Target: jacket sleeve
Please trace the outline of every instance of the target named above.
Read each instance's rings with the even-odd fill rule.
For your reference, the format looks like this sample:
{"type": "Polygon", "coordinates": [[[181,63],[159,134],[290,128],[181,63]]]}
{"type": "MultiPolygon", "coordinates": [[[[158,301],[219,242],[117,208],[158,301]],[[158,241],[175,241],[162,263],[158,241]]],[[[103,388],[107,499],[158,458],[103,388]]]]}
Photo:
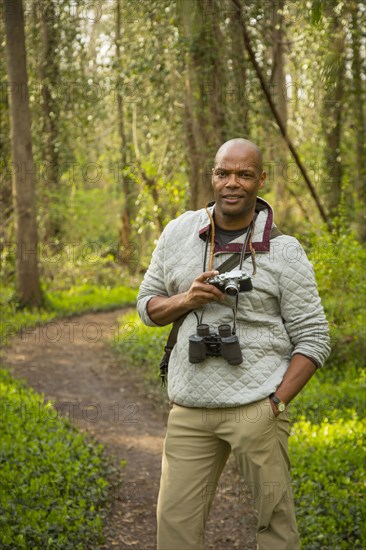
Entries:
{"type": "Polygon", "coordinates": [[[160,326],[153,321],[149,316],[147,310],[147,306],[150,299],[156,296],[168,296],[168,292],[165,285],[165,272],[164,267],[165,245],[166,231],[164,230],[159,239],[152,255],[151,262],[142,282],[140,286],[137,302],[137,308],[140,318],[145,325],[156,327],[160,326]]]}
{"type": "Polygon", "coordinates": [[[284,265],[280,277],[280,307],[286,330],[294,347],[292,355],[299,353],[311,358],[318,367],[322,367],[330,352],[330,342],[328,325],[321,302],[318,291],[313,268],[299,242],[292,238],[290,243],[282,251],[284,265]]]}

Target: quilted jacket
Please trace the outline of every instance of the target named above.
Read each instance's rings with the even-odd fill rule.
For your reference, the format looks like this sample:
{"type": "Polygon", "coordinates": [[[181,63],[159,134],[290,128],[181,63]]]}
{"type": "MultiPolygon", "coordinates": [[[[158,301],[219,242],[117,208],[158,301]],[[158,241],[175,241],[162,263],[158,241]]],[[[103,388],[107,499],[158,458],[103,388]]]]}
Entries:
{"type": "MultiPolygon", "coordinates": [[[[291,236],[281,235],[270,241],[270,234],[273,223],[273,213],[269,204],[258,197],[256,209],[256,217],[252,241],[256,252],[256,275],[252,277],[253,291],[239,293],[237,320],[237,332],[244,361],[239,365],[231,365],[221,357],[207,357],[202,363],[190,364],[188,353],[190,335],[196,334],[197,319],[193,311],[188,314],[179,330],[177,342],[170,356],[168,382],[168,395],[171,401],[187,407],[224,407],[247,404],[264,398],[274,391],[281,382],[293,354],[299,353],[309,357],[320,367],[330,353],[328,327],[318,293],[312,266],[299,242],[291,236]]],[[[147,314],[147,305],[150,299],[156,295],[171,296],[188,290],[194,278],[203,272],[203,264],[209,221],[205,208],[197,211],[188,211],[168,224],[161,235],[140,288],[137,305],[140,317],[146,325],[157,326],[147,314]]],[[[223,302],[208,304],[204,309],[202,323],[208,323],[215,332],[221,323],[233,324],[233,309],[236,299],[227,296],[223,302]]],[[[215,244],[213,270],[235,252],[240,252],[243,240],[242,236],[232,241],[221,251],[215,244]]],[[[250,256],[244,261],[243,268],[248,274],[252,275],[252,260],[250,256]]],[[[200,316],[202,309],[195,312],[200,316]]]]}

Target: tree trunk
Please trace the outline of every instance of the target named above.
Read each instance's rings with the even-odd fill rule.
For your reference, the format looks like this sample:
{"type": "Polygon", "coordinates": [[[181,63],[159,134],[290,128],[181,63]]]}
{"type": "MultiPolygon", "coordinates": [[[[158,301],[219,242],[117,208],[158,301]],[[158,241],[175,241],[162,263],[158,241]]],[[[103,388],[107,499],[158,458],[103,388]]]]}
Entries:
{"type": "MultiPolygon", "coordinates": [[[[271,24],[272,28],[272,62],[271,87],[275,105],[282,123],[287,132],[288,115],[286,89],[285,60],[284,44],[285,40],[284,19],[283,13],[285,2],[284,0],[277,0],[273,6],[273,12],[271,24]]],[[[273,186],[274,192],[274,199],[273,199],[277,222],[280,227],[284,227],[286,223],[291,217],[289,212],[290,204],[290,195],[286,187],[288,183],[286,180],[287,168],[287,148],[286,143],[282,140],[278,140],[278,135],[276,131],[276,135],[272,135],[273,142],[272,151],[273,151],[272,158],[276,158],[276,168],[273,186]]]]}
{"type": "Polygon", "coordinates": [[[324,156],[325,166],[325,176],[323,185],[327,198],[329,212],[332,218],[338,215],[342,194],[342,171],[341,148],[342,112],[343,108],[345,68],[344,52],[345,48],[345,36],[341,17],[335,13],[333,6],[329,6],[331,22],[330,25],[330,48],[331,60],[326,68],[328,73],[326,83],[326,89],[323,101],[322,123],[326,143],[324,156]]]}
{"type": "Polygon", "coordinates": [[[203,176],[204,170],[204,166],[202,162],[202,150],[203,146],[201,133],[196,118],[194,101],[192,89],[192,78],[191,74],[190,59],[187,60],[185,79],[185,116],[184,118],[188,155],[190,193],[190,205],[192,209],[196,209],[203,205],[211,199],[211,191],[210,186],[207,186],[206,180],[203,176]],[[205,180],[205,186],[203,183],[205,180]]]}
{"type": "MultiPolygon", "coordinates": [[[[1,218],[0,229],[0,242],[4,243],[9,239],[8,230],[10,224],[12,224],[13,211],[12,194],[12,180],[10,166],[11,155],[10,148],[11,148],[9,135],[10,135],[8,108],[7,102],[3,98],[0,110],[1,114],[0,119],[0,203],[0,214],[1,218]]],[[[5,60],[5,43],[0,45],[0,78],[2,82],[6,73],[5,60]]],[[[3,19],[0,17],[0,34],[6,33],[3,24],[3,19]]],[[[0,249],[2,249],[2,245],[0,244],[0,249]]]]}
{"type": "Polygon", "coordinates": [[[46,204],[47,218],[45,225],[45,239],[51,241],[60,237],[62,229],[60,214],[61,207],[60,203],[61,199],[59,176],[60,176],[59,155],[59,135],[58,126],[60,118],[58,103],[54,98],[54,92],[57,88],[59,76],[59,70],[57,58],[58,34],[54,26],[56,22],[56,15],[53,2],[49,0],[41,0],[40,7],[40,15],[41,43],[42,51],[39,72],[42,88],[42,128],[43,138],[42,142],[43,158],[43,169],[45,185],[44,194],[46,204]]]}
{"type": "MultiPolygon", "coordinates": [[[[122,60],[121,47],[122,35],[121,31],[122,25],[121,0],[116,0],[116,20],[115,35],[116,57],[116,66],[117,106],[117,111],[118,133],[120,141],[120,154],[121,170],[119,170],[124,201],[121,214],[121,223],[119,235],[120,247],[121,252],[120,257],[123,261],[124,256],[124,251],[128,250],[131,245],[131,221],[134,215],[134,203],[130,187],[130,182],[128,177],[124,172],[127,166],[127,144],[125,130],[123,98],[123,84],[120,76],[123,64],[122,60]]],[[[128,264],[128,269],[134,272],[134,265],[128,264]]]]}
{"type": "Polygon", "coordinates": [[[17,294],[20,306],[39,306],[41,302],[41,294],[38,269],[38,244],[35,202],[35,170],[32,153],[31,124],[28,96],[28,90],[24,28],[24,14],[21,0],[3,1],[6,36],[7,61],[9,80],[9,97],[12,151],[12,160],[16,168],[12,179],[15,220],[15,228],[17,252],[16,259],[17,294]]]}
{"type": "Polygon", "coordinates": [[[317,192],[313,184],[310,179],[306,169],[300,158],[298,153],[287,133],[287,131],[283,124],[280,116],[275,105],[269,89],[265,80],[264,75],[258,63],[252,46],[245,19],[242,12],[242,6],[239,0],[231,0],[236,7],[242,30],[245,45],[251,62],[261,86],[263,92],[282,135],[296,163],[312,196],[322,219],[327,225],[330,230],[332,230],[332,225],[324,208],[320,200],[317,192]]]}
{"type": "Polygon", "coordinates": [[[240,21],[236,14],[232,14],[230,18],[231,50],[231,57],[233,65],[232,71],[231,82],[227,87],[226,100],[228,103],[228,96],[232,99],[234,106],[233,111],[235,114],[234,118],[231,122],[232,134],[230,137],[240,137],[249,138],[250,134],[249,123],[249,111],[247,97],[247,71],[245,50],[245,46],[241,30],[240,21]]]}
{"type": "Polygon", "coordinates": [[[365,112],[365,93],[361,75],[362,69],[362,64],[360,50],[361,46],[360,41],[360,36],[362,36],[362,31],[358,22],[359,14],[357,2],[351,3],[352,23],[352,47],[353,51],[352,66],[352,71],[354,86],[354,96],[353,100],[354,110],[354,118],[356,141],[356,158],[357,180],[355,184],[357,200],[355,206],[357,228],[360,239],[364,242],[366,241],[366,225],[365,212],[366,192],[365,188],[366,178],[366,152],[365,141],[366,135],[365,112]]]}
{"type": "Polygon", "coordinates": [[[225,140],[225,104],[223,100],[223,92],[225,88],[225,72],[220,48],[224,42],[216,17],[219,10],[215,0],[208,0],[192,3],[180,0],[179,4],[180,22],[182,33],[187,43],[185,77],[185,125],[187,144],[191,201],[191,209],[203,208],[213,197],[211,181],[211,169],[213,165],[213,159],[217,149],[225,140]]]}
{"type": "Polygon", "coordinates": [[[219,10],[219,6],[215,0],[205,0],[198,5],[201,8],[199,13],[203,31],[202,58],[198,68],[199,73],[206,77],[202,84],[206,86],[206,92],[207,102],[203,91],[202,96],[203,108],[206,108],[208,113],[207,137],[215,149],[211,153],[215,153],[218,148],[226,140],[225,129],[226,75],[222,58],[221,52],[224,42],[224,38],[221,31],[217,14],[219,10]]]}

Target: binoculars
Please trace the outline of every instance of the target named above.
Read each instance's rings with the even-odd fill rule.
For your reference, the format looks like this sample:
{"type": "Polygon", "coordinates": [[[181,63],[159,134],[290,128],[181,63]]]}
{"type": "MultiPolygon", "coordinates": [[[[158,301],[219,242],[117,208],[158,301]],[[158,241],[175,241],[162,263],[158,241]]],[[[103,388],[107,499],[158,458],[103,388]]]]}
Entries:
{"type": "Polygon", "coordinates": [[[189,336],[189,362],[196,364],[202,362],[206,357],[213,356],[222,356],[230,365],[238,365],[242,363],[243,359],[238,338],[234,333],[233,335],[230,324],[221,324],[218,328],[218,333],[214,332],[210,332],[210,328],[208,324],[199,324],[197,327],[197,334],[189,336]]]}

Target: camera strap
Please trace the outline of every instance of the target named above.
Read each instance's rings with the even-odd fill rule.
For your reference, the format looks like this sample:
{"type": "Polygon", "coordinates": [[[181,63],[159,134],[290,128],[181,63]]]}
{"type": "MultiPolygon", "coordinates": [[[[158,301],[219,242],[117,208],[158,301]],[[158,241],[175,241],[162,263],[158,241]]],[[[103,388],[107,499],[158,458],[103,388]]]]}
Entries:
{"type": "MultiPolygon", "coordinates": [[[[166,345],[164,349],[164,354],[159,366],[160,372],[161,384],[164,388],[166,385],[170,355],[173,348],[177,341],[178,332],[186,317],[193,310],[190,310],[174,321],[173,325],[168,337],[166,345]]],[[[215,269],[221,274],[232,270],[240,261],[239,253],[234,253],[225,261],[215,269]]],[[[271,231],[270,240],[282,235],[281,231],[275,226],[273,226],[271,231]]]]}

